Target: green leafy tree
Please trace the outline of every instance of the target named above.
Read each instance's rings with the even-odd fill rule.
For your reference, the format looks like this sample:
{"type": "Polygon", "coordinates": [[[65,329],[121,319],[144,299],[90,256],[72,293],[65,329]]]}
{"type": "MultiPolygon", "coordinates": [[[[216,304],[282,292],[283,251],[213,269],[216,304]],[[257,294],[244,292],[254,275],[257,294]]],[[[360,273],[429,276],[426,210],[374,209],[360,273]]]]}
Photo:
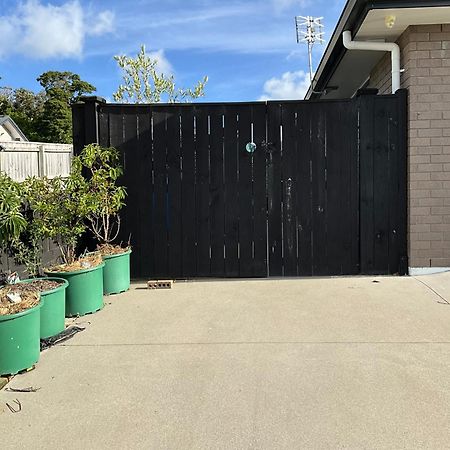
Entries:
{"type": "Polygon", "coordinates": [[[58,245],[62,259],[65,264],[72,264],[76,258],[76,250],[79,239],[86,229],[85,221],[88,213],[91,209],[86,194],[86,183],[77,166],[71,172],[68,178],[56,177],[52,179],[46,178],[31,178],[27,179],[30,205],[34,213],[34,220],[40,237],[51,239],[58,245]]]}
{"type": "Polygon", "coordinates": [[[124,204],[126,193],[125,187],[117,185],[117,181],[123,172],[120,163],[120,156],[117,149],[110,147],[103,147],[96,144],[91,144],[84,147],[80,155],[74,158],[73,163],[73,170],[77,173],[84,173],[86,181],[86,189],[83,194],[88,211],[87,218],[88,220],[87,225],[98,242],[102,245],[111,243],[117,238],[120,227],[120,217],[119,213],[124,204]]]}
{"type": "Polygon", "coordinates": [[[0,87],[0,115],[9,115],[11,111],[12,107],[14,92],[15,91],[11,88],[7,87],[0,87]]]}
{"type": "Polygon", "coordinates": [[[22,130],[29,140],[34,141],[64,143],[72,143],[72,128],[71,107],[82,95],[91,93],[95,91],[95,87],[89,83],[80,79],[79,75],[69,72],[47,71],[37,78],[43,89],[39,94],[23,88],[14,89],[7,87],[0,88],[0,114],[10,116],[22,130]]]}
{"type": "Polygon", "coordinates": [[[15,122],[24,133],[30,141],[41,141],[43,136],[41,132],[40,121],[42,117],[44,108],[45,96],[43,92],[38,93],[36,94],[29,90],[21,88],[13,90],[12,100],[9,114],[15,122]]]}
{"type": "Polygon", "coordinates": [[[163,101],[171,103],[189,101],[204,96],[204,90],[208,79],[207,75],[192,88],[185,89],[176,87],[174,76],[161,73],[157,70],[158,61],[147,54],[143,44],[135,58],[124,55],[115,56],[114,58],[122,71],[123,84],[120,84],[117,91],[113,95],[115,102],[134,103],[157,103],[163,101]]]}
{"type": "Polygon", "coordinates": [[[88,82],[81,80],[79,75],[69,72],[48,71],[39,76],[37,79],[43,88],[45,95],[45,99],[40,124],[44,142],[72,143],[72,128],[71,105],[79,100],[82,95],[89,94],[97,89],[88,82]]]}

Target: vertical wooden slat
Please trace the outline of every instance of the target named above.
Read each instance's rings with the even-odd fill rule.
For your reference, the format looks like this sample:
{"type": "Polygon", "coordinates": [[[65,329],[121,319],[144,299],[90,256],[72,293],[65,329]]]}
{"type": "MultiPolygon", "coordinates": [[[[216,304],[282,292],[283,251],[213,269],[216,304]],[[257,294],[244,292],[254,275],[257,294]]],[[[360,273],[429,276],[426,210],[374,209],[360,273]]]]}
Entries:
{"type": "Polygon", "coordinates": [[[342,266],[346,257],[344,245],[344,224],[349,212],[345,210],[343,199],[348,178],[343,176],[343,169],[345,154],[348,150],[343,146],[339,145],[339,132],[341,138],[345,136],[346,131],[343,127],[340,103],[332,103],[322,112],[326,117],[326,140],[327,138],[326,159],[327,174],[326,183],[326,203],[327,207],[324,213],[327,228],[326,237],[327,259],[327,272],[330,274],[342,274],[343,270],[342,266]]]}
{"type": "Polygon", "coordinates": [[[182,220],[182,277],[193,277],[197,275],[196,240],[196,198],[195,194],[196,186],[196,180],[194,130],[194,117],[192,108],[182,108],[181,124],[182,138],[181,148],[182,158],[182,204],[181,208],[182,220]]]}
{"type": "Polygon", "coordinates": [[[197,269],[197,276],[204,277],[208,277],[210,274],[210,214],[209,204],[210,200],[209,193],[209,152],[208,111],[207,107],[195,106],[196,128],[196,215],[197,269]]]}
{"type": "Polygon", "coordinates": [[[167,197],[167,206],[168,250],[168,255],[169,265],[168,274],[172,278],[180,278],[182,275],[182,248],[181,187],[181,165],[180,142],[180,114],[179,107],[175,106],[167,111],[167,172],[168,176],[167,197]]]}
{"type": "Polygon", "coordinates": [[[312,205],[313,237],[313,275],[324,275],[328,274],[327,238],[326,233],[327,229],[326,218],[327,203],[326,202],[326,153],[327,149],[326,122],[326,114],[320,104],[312,104],[309,109],[313,120],[311,122],[310,136],[312,148],[312,197],[313,201],[312,205]]]}
{"type": "Polygon", "coordinates": [[[282,106],[282,138],[283,142],[282,163],[282,168],[283,228],[283,274],[286,276],[297,276],[297,210],[296,206],[297,198],[297,153],[296,130],[296,115],[297,109],[295,103],[289,103],[282,106]]]}
{"type": "Polygon", "coordinates": [[[298,142],[297,169],[297,194],[298,238],[298,274],[301,276],[307,276],[312,275],[312,183],[311,179],[312,173],[312,147],[310,137],[310,132],[312,119],[306,104],[302,104],[297,117],[297,125],[296,130],[298,142]]]}
{"type": "Polygon", "coordinates": [[[98,117],[99,133],[99,145],[106,147],[110,146],[109,125],[109,118],[108,109],[101,105],[100,104],[98,117]]]}
{"type": "Polygon", "coordinates": [[[224,136],[223,119],[223,107],[210,108],[210,202],[210,215],[211,223],[210,227],[211,255],[211,276],[218,277],[224,276],[225,271],[224,248],[224,206],[224,170],[223,166],[224,162],[223,153],[224,136]]]}
{"type": "Polygon", "coordinates": [[[240,107],[239,112],[238,128],[239,134],[238,144],[239,164],[239,180],[238,184],[239,194],[239,275],[242,277],[252,277],[254,274],[253,259],[253,225],[252,182],[253,154],[246,152],[246,144],[251,141],[251,115],[248,107],[240,107]]]}
{"type": "Polygon", "coordinates": [[[225,108],[225,116],[224,123],[225,127],[224,134],[224,161],[225,183],[225,277],[239,277],[239,272],[238,246],[239,238],[239,227],[238,190],[238,151],[239,153],[237,134],[237,119],[238,111],[235,105],[227,105],[225,108]]]}
{"type": "Polygon", "coordinates": [[[167,178],[166,164],[167,138],[167,116],[165,107],[154,107],[153,112],[153,144],[154,166],[154,206],[153,210],[154,222],[154,243],[155,277],[165,277],[170,276],[168,264],[168,241],[167,178]]]}
{"type": "Polygon", "coordinates": [[[396,228],[391,230],[392,235],[395,236],[396,242],[395,251],[398,252],[398,257],[391,264],[391,268],[398,264],[397,269],[393,268],[392,273],[398,272],[399,276],[408,274],[407,224],[407,207],[408,203],[407,172],[408,138],[408,91],[405,89],[399,89],[396,94],[397,103],[396,106],[397,117],[396,126],[396,165],[394,165],[397,175],[396,183],[397,195],[396,210],[391,212],[396,215],[396,228]]]}
{"type": "Polygon", "coordinates": [[[360,274],[360,195],[359,174],[360,166],[358,124],[358,113],[359,103],[358,99],[353,99],[350,106],[350,110],[346,117],[349,132],[346,143],[350,147],[349,155],[350,159],[348,163],[350,168],[349,171],[350,181],[347,193],[349,207],[352,214],[352,219],[351,226],[348,232],[346,239],[350,246],[351,250],[351,267],[348,274],[360,274]]]}
{"type": "Polygon", "coordinates": [[[137,123],[136,108],[127,108],[123,117],[123,143],[122,147],[125,164],[125,168],[123,178],[123,182],[127,188],[127,193],[125,213],[126,217],[126,234],[122,240],[125,245],[131,238],[135,250],[130,257],[132,272],[139,276],[141,272],[141,248],[142,238],[139,233],[140,213],[140,206],[141,202],[140,197],[140,186],[133,181],[138,177],[140,162],[138,158],[137,143],[137,123]]]}
{"type": "Polygon", "coordinates": [[[266,182],[266,155],[267,147],[261,143],[266,142],[266,105],[252,105],[253,140],[257,147],[253,157],[253,193],[254,225],[254,277],[263,277],[267,276],[267,207],[266,182]]]}
{"type": "MultiPolygon", "coordinates": [[[[374,180],[373,182],[375,187],[374,192],[374,233],[373,237],[374,243],[374,273],[389,273],[389,193],[389,181],[390,175],[389,158],[390,154],[389,135],[390,120],[389,113],[390,105],[396,100],[391,97],[388,102],[384,101],[380,102],[375,96],[374,109],[374,127],[376,131],[374,135],[374,180]]],[[[385,97],[381,100],[387,100],[385,97]]]]}
{"type": "Polygon", "coordinates": [[[281,185],[281,138],[280,134],[281,116],[281,107],[280,103],[270,102],[268,105],[268,136],[267,159],[268,157],[267,170],[268,200],[268,243],[269,265],[269,276],[282,276],[282,217],[281,204],[282,200],[281,185]]]}
{"type": "Polygon", "coordinates": [[[373,160],[374,122],[373,118],[374,102],[374,96],[370,95],[361,95],[359,99],[359,121],[360,127],[359,131],[360,153],[360,175],[359,179],[360,183],[360,258],[361,272],[367,274],[373,273],[374,267],[374,223],[373,219],[374,207],[374,173],[373,160]]]}
{"type": "Polygon", "coordinates": [[[152,215],[154,207],[153,202],[153,181],[152,176],[153,164],[152,159],[151,120],[151,115],[150,108],[146,109],[140,108],[137,115],[138,130],[137,141],[138,175],[134,182],[139,185],[139,204],[140,214],[138,234],[140,241],[140,274],[133,273],[133,277],[144,277],[149,278],[153,277],[155,273],[154,258],[154,236],[152,215]]]}
{"type": "MultiPolygon", "coordinates": [[[[119,150],[121,160],[121,164],[123,168],[123,176],[118,180],[119,184],[128,189],[129,185],[128,174],[126,163],[126,159],[124,143],[124,109],[121,107],[116,107],[108,106],[107,110],[109,117],[108,124],[109,122],[109,137],[110,145],[119,150]]],[[[126,205],[121,212],[121,226],[118,240],[126,242],[129,238],[128,223],[127,217],[128,215],[127,211],[133,207],[130,203],[127,197],[126,205]]]]}

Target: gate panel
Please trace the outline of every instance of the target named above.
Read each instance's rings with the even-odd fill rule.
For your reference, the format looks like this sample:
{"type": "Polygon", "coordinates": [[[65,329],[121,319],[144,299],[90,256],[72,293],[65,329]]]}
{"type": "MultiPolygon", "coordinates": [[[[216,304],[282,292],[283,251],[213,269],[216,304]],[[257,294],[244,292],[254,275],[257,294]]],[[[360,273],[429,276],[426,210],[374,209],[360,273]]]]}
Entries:
{"type": "Polygon", "coordinates": [[[282,275],[286,276],[344,274],[357,273],[358,269],[357,239],[358,213],[355,179],[357,175],[357,111],[352,101],[325,102],[294,102],[270,103],[268,110],[269,132],[268,138],[272,145],[268,169],[269,227],[269,246],[270,275],[282,275]],[[281,190],[277,182],[275,173],[280,175],[281,190]]]}
{"type": "Polygon", "coordinates": [[[369,274],[405,274],[407,270],[406,227],[406,112],[406,92],[400,91],[395,95],[387,96],[361,95],[359,99],[360,145],[360,200],[361,272],[369,274]]]}

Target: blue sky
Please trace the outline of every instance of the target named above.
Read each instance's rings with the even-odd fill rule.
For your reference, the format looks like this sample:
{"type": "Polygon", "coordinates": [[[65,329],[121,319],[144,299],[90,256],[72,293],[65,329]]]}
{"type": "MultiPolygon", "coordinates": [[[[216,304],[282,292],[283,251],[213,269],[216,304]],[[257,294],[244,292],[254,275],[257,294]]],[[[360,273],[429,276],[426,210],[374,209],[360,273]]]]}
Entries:
{"type": "MultiPolygon", "coordinates": [[[[323,16],[327,41],[329,39],[346,0],[141,0],[128,1],[110,0],[87,1],[83,0],[0,0],[0,28],[2,32],[2,42],[0,50],[0,85],[38,90],[37,76],[47,70],[66,70],[74,72],[97,87],[97,94],[110,100],[120,81],[120,73],[112,56],[119,54],[135,55],[142,43],[160,62],[160,70],[174,74],[180,87],[189,87],[206,74],[210,78],[203,101],[248,101],[266,98],[300,98],[309,84],[306,74],[308,70],[306,45],[296,44],[294,20],[295,15],[323,16]]],[[[316,46],[313,63],[317,64],[326,46],[316,46]]]]}

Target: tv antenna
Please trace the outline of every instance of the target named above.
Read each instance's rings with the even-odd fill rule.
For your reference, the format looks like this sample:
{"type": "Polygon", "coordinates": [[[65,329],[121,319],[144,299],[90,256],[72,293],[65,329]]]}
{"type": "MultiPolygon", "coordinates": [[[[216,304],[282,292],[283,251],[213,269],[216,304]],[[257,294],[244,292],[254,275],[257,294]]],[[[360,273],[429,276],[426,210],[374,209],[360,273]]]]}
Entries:
{"type": "Polygon", "coordinates": [[[323,44],[326,41],[323,39],[324,33],[324,26],[321,22],[324,17],[296,16],[295,19],[296,27],[297,43],[306,43],[308,46],[308,56],[309,66],[310,84],[312,88],[313,77],[312,54],[313,47],[315,43],[323,44]]]}

